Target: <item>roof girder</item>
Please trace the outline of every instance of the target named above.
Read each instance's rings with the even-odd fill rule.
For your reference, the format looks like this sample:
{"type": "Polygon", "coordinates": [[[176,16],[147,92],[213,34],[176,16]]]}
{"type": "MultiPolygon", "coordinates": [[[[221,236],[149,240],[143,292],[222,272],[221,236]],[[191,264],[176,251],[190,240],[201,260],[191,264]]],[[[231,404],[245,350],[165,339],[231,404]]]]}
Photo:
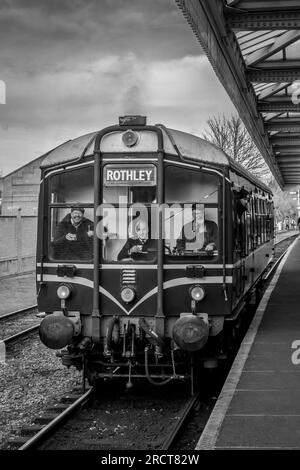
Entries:
{"type": "Polygon", "coordinates": [[[279,84],[269,86],[259,93],[258,97],[259,101],[266,99],[281,91],[285,89],[291,85],[291,82],[287,82],[283,83],[277,83],[279,84]]]}
{"type": "Polygon", "coordinates": [[[297,41],[300,37],[300,31],[291,30],[284,33],[278,37],[275,38],[273,44],[264,47],[246,56],[245,61],[247,67],[252,67],[264,61],[284,48],[292,44],[297,41]]]}
{"type": "Polygon", "coordinates": [[[298,163],[299,161],[299,154],[296,158],[295,156],[293,157],[288,157],[290,156],[282,157],[278,157],[276,158],[278,163],[278,164],[283,163],[287,163],[291,162],[294,163],[294,162],[298,163]]]}
{"type": "Polygon", "coordinates": [[[292,154],[290,155],[296,154],[300,154],[300,151],[299,146],[292,147],[290,146],[286,146],[282,145],[284,146],[273,146],[273,149],[275,153],[278,152],[288,154],[292,154]]]}
{"type": "Polygon", "coordinates": [[[227,0],[227,5],[230,7],[236,7],[240,10],[253,11],[259,11],[282,10],[291,10],[295,9],[296,10],[300,9],[299,0],[256,0],[258,1],[252,0],[241,0],[235,1],[227,0]]]}
{"type": "Polygon", "coordinates": [[[280,130],[278,131],[290,130],[294,132],[300,132],[300,120],[299,120],[279,118],[272,121],[267,122],[265,125],[266,130],[271,131],[280,130]]]}
{"type": "Polygon", "coordinates": [[[274,65],[272,62],[268,63],[260,64],[261,65],[254,68],[248,68],[246,71],[246,75],[249,82],[272,83],[276,82],[293,81],[298,80],[300,76],[300,61],[286,61],[286,66],[282,63],[275,62],[274,65]],[[297,65],[294,66],[288,62],[297,62],[297,65]]]}
{"type": "Polygon", "coordinates": [[[271,101],[266,101],[258,102],[257,109],[258,107],[258,111],[263,112],[269,113],[274,112],[300,112],[300,104],[297,104],[293,102],[292,97],[286,97],[290,99],[284,99],[284,97],[283,96],[281,100],[278,96],[278,99],[275,99],[271,101]]]}
{"type": "Polygon", "coordinates": [[[263,11],[247,12],[247,13],[239,11],[235,12],[231,8],[226,10],[226,21],[227,27],[236,31],[271,30],[285,29],[287,30],[300,28],[300,10],[293,10],[284,12],[282,11],[269,11],[267,12],[263,11]]]}

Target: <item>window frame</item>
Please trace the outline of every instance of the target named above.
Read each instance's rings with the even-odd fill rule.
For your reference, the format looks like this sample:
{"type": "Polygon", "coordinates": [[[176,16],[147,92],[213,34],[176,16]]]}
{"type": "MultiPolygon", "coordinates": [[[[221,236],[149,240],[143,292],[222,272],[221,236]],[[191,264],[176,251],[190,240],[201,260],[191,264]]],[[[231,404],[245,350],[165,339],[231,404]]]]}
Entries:
{"type": "MultiPolygon", "coordinates": [[[[213,221],[217,224],[218,234],[218,238],[217,242],[218,250],[216,255],[204,257],[175,256],[169,254],[164,251],[164,264],[189,264],[193,263],[198,264],[217,264],[222,256],[221,233],[222,232],[221,215],[221,204],[223,192],[222,193],[223,178],[220,173],[220,170],[216,169],[209,169],[197,168],[186,165],[176,165],[176,161],[172,162],[166,162],[164,169],[164,184],[165,192],[166,194],[167,176],[167,171],[168,167],[174,167],[182,170],[188,170],[199,174],[208,174],[215,178],[217,190],[217,203],[205,203],[202,201],[194,201],[174,202],[166,201],[166,197],[164,204],[172,206],[174,204],[204,204],[204,213],[206,208],[214,208],[217,212],[217,222],[213,221]]],[[[162,241],[165,245],[166,238],[162,241]]]]}
{"type": "MultiPolygon", "coordinates": [[[[79,167],[63,168],[60,170],[53,172],[50,171],[49,175],[45,175],[48,179],[48,187],[47,210],[47,217],[48,221],[47,234],[47,256],[50,261],[69,264],[72,263],[80,264],[89,263],[93,262],[93,257],[84,259],[65,259],[67,258],[59,259],[52,255],[52,241],[51,239],[52,235],[51,231],[52,225],[52,210],[56,208],[61,208],[70,209],[74,203],[65,203],[61,202],[57,203],[51,203],[52,179],[57,176],[63,174],[67,174],[71,172],[79,171],[82,169],[91,168],[92,170],[93,181],[92,182],[92,194],[94,199],[94,162],[90,162],[85,165],[77,166],[79,167]]],[[[77,205],[86,208],[92,208],[94,211],[94,201],[91,203],[81,203],[77,205]]]]}

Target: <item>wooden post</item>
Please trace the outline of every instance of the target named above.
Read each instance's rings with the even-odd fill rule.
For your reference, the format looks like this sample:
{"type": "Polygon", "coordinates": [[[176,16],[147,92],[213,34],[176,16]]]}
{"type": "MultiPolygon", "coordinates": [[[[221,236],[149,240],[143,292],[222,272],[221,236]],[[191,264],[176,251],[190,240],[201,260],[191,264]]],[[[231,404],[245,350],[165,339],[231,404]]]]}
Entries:
{"type": "Polygon", "coordinates": [[[21,273],[22,271],[22,225],[21,210],[22,210],[19,206],[16,221],[16,238],[17,258],[17,273],[21,273]]]}

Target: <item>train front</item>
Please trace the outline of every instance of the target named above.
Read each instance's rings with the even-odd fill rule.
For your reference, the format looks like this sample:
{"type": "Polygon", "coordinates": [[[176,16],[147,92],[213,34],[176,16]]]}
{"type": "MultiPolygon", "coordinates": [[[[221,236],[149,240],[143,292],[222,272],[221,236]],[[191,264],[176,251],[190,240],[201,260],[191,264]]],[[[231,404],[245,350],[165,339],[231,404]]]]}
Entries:
{"type": "Polygon", "coordinates": [[[224,267],[220,262],[220,200],[222,195],[224,179],[221,172],[209,167],[204,168],[183,158],[176,147],[173,136],[162,126],[147,126],[143,117],[124,117],[117,126],[106,128],[92,138],[93,152],[86,151],[83,158],[46,170],[40,209],[44,216],[39,228],[39,239],[43,241],[38,252],[39,309],[48,313],[41,325],[40,336],[43,343],[50,348],[59,349],[64,364],[83,367],[91,382],[101,378],[126,377],[128,387],[134,378],[147,378],[151,383],[162,384],[174,379],[191,377],[193,368],[199,363],[208,363],[212,354],[209,338],[214,339],[222,331],[227,303],[224,267]]]}

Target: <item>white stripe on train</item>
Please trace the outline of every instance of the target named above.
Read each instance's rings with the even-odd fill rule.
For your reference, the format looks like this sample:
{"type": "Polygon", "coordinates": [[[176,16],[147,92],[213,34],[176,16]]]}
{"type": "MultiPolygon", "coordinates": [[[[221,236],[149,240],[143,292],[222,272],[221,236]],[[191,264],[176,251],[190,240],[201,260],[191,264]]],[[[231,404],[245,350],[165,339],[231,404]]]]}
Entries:
{"type": "MultiPolygon", "coordinates": [[[[157,270],[157,265],[150,265],[142,264],[137,265],[125,264],[127,265],[121,264],[112,264],[110,265],[101,265],[101,270],[114,269],[148,269],[157,270]]],[[[171,264],[169,265],[164,265],[163,268],[166,269],[185,269],[192,264],[171,264]]],[[[223,269],[223,264],[200,264],[206,269],[223,269]]],[[[72,265],[79,269],[93,269],[94,265],[92,264],[72,264],[72,265]]],[[[62,263],[58,263],[54,262],[55,263],[43,263],[43,267],[51,267],[56,268],[63,265],[62,263]]],[[[233,268],[234,264],[226,264],[225,267],[229,269],[233,268]]],[[[37,263],[37,267],[41,267],[42,265],[41,263],[37,263]]]]}
{"type": "MultiPolygon", "coordinates": [[[[164,282],[163,287],[165,289],[176,287],[183,285],[189,285],[197,283],[206,284],[223,284],[223,276],[212,276],[205,278],[191,278],[183,277],[174,279],[164,282]]],[[[51,275],[47,274],[43,276],[43,281],[48,282],[67,282],[81,285],[85,285],[86,287],[93,288],[93,281],[85,278],[76,276],[71,278],[66,276],[62,278],[55,275],[51,275]]],[[[157,286],[150,291],[141,299],[134,305],[131,310],[127,311],[119,301],[112,296],[113,295],[101,286],[99,288],[100,293],[104,295],[112,301],[122,310],[128,315],[133,312],[136,308],[149,298],[157,293],[157,286]]],[[[232,276],[226,276],[225,284],[232,284],[232,276]]],[[[42,275],[38,274],[37,277],[37,281],[40,281],[42,275]]]]}

